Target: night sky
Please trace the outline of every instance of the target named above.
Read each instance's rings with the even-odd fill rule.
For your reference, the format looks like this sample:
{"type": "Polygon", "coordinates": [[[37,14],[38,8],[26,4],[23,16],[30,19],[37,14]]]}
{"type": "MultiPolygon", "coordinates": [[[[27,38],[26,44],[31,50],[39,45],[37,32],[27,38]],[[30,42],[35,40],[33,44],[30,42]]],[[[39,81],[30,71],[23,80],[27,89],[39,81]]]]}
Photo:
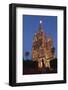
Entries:
{"type": "MultiPolygon", "coordinates": [[[[30,52],[29,60],[30,58],[31,60],[31,53],[32,47],[32,43],[34,35],[34,33],[36,33],[38,31],[40,20],[42,20],[43,31],[44,31],[47,37],[50,36],[51,36],[53,40],[53,44],[55,48],[55,54],[57,57],[57,16],[35,16],[29,15],[26,15],[22,16],[23,20],[22,19],[23,25],[23,34],[24,38],[23,43],[24,47],[23,48],[24,52],[23,50],[24,53],[28,51],[29,52],[30,52]]],[[[25,59],[25,56],[24,57],[25,59]]]]}

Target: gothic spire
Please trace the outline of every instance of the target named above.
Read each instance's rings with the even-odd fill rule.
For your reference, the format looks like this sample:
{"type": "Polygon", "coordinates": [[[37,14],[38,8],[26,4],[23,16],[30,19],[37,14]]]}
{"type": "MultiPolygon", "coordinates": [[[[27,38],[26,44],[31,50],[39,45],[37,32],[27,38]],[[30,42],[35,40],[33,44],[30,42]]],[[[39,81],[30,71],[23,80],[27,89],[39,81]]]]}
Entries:
{"type": "Polygon", "coordinates": [[[39,29],[39,31],[42,31],[43,29],[42,24],[42,20],[40,20],[39,29]]]}

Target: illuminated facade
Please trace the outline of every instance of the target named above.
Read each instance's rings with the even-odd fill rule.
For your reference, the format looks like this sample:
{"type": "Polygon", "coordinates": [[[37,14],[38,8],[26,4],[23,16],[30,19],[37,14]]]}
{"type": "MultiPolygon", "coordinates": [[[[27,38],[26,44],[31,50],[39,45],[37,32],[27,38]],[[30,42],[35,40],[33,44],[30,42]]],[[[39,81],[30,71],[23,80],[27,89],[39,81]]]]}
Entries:
{"type": "Polygon", "coordinates": [[[51,37],[48,37],[47,39],[45,32],[43,30],[42,23],[41,19],[40,21],[39,28],[37,33],[34,34],[33,42],[32,51],[32,59],[33,61],[37,61],[38,63],[38,67],[41,68],[45,67],[46,69],[46,67],[50,68],[50,62],[54,57],[54,53],[52,49],[53,49],[53,42],[51,37]]]}

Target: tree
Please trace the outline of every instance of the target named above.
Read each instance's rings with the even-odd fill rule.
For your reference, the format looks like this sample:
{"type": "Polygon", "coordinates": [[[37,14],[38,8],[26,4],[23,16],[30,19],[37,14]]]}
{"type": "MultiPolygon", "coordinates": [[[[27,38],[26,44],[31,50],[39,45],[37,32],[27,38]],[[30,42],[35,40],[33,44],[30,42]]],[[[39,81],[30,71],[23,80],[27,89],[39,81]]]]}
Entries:
{"type": "Polygon", "coordinates": [[[29,51],[25,52],[26,61],[27,60],[29,59],[30,52],[29,51]]]}

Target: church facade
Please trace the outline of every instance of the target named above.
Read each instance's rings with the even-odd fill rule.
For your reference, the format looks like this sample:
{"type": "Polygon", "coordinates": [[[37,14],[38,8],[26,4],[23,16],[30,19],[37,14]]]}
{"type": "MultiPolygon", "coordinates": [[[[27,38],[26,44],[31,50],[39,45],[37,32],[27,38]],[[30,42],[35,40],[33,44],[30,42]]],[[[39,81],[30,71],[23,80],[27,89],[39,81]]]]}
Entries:
{"type": "Polygon", "coordinates": [[[38,63],[38,68],[42,68],[45,67],[46,69],[46,67],[50,68],[50,61],[53,60],[54,56],[54,51],[53,50],[54,46],[53,45],[53,41],[51,37],[47,37],[46,34],[43,29],[42,25],[42,21],[40,19],[40,22],[38,30],[34,35],[33,39],[32,50],[32,59],[33,61],[37,61],[38,63]]]}

